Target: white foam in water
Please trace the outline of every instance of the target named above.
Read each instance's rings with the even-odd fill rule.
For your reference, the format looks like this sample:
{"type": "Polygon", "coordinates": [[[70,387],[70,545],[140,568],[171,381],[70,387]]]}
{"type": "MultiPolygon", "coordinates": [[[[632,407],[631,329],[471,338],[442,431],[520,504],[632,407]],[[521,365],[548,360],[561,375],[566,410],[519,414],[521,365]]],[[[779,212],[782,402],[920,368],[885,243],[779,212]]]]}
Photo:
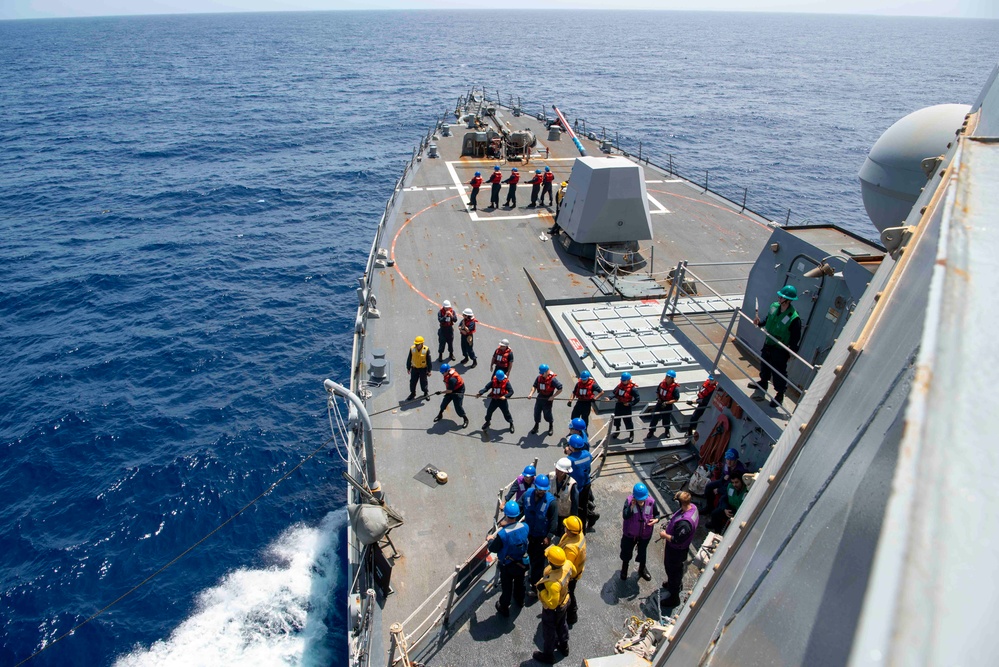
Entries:
{"type": "Polygon", "coordinates": [[[295,526],[285,531],[267,550],[266,558],[276,564],[266,569],[240,569],[226,575],[218,585],[203,592],[198,597],[197,610],[166,639],[156,642],[147,649],[140,648],[115,662],[116,667],[142,667],[244,665],[297,665],[303,667],[329,664],[330,657],[325,638],[327,629],[324,623],[340,570],[337,560],[337,544],[346,520],[346,513],[342,511],[328,514],[318,527],[295,526]]]}

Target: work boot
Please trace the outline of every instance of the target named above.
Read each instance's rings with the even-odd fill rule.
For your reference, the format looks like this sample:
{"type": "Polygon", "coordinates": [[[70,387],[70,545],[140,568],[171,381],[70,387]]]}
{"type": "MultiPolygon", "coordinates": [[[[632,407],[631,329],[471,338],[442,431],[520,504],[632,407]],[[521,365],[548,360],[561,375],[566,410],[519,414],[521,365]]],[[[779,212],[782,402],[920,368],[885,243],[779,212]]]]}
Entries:
{"type": "Polygon", "coordinates": [[[487,422],[484,422],[481,428],[483,429],[481,430],[488,430],[490,426],[490,422],[489,421],[485,421],[487,422]]]}
{"type": "Polygon", "coordinates": [[[613,438],[615,439],[619,437],[619,431],[615,431],[611,434],[611,438],[613,438]]]}
{"type": "Polygon", "coordinates": [[[497,612],[500,616],[507,617],[510,615],[509,608],[505,608],[501,607],[499,600],[495,604],[495,608],[497,612]]]}
{"type": "Polygon", "coordinates": [[[476,367],[477,365],[477,360],[476,360],[472,362],[472,363],[469,367],[469,369],[472,369],[476,367]]]}
{"type": "Polygon", "coordinates": [[[534,651],[532,655],[533,659],[538,662],[544,664],[555,664],[555,656],[552,654],[545,653],[541,651],[534,651]]]}
{"type": "MultiPolygon", "coordinates": [[[[467,363],[468,359],[467,357],[463,357],[461,361],[457,363],[462,364],[463,364],[467,363]]],[[[453,357],[452,358],[453,360],[453,357]]]]}
{"type": "Polygon", "coordinates": [[[429,400],[429,393],[425,392],[424,391],[422,398],[424,400],[429,400]]]}
{"type": "Polygon", "coordinates": [[[444,361],[443,360],[443,354],[439,354],[437,361],[440,362],[444,361]]]}
{"type": "Polygon", "coordinates": [[[535,422],[534,426],[533,427],[529,432],[529,434],[537,434],[539,429],[539,422],[535,422]]]}
{"type": "Polygon", "coordinates": [[[628,435],[627,442],[631,444],[634,440],[634,431],[630,431],[628,435]]]}
{"type": "Polygon", "coordinates": [[[770,401],[770,407],[775,408],[782,404],[784,397],[784,393],[777,393],[772,401],[770,401]]]}
{"type": "Polygon", "coordinates": [[[451,353],[448,358],[449,361],[453,361],[455,360],[455,356],[451,353]]]}
{"type": "Polygon", "coordinates": [[[461,426],[462,429],[468,427],[469,423],[467,416],[463,418],[463,422],[461,426]]]}
{"type": "Polygon", "coordinates": [[[415,392],[413,392],[409,394],[406,399],[407,401],[412,400],[415,398],[415,392]]]}
{"type": "Polygon", "coordinates": [[[443,417],[442,413],[438,413],[433,420],[434,424],[435,423],[439,422],[442,418],[443,417]]]}
{"type": "Polygon", "coordinates": [[[621,580],[627,580],[628,576],[628,569],[629,561],[622,561],[622,566],[621,570],[620,575],[621,580]]]}
{"type": "Polygon", "coordinates": [[[753,393],[751,396],[752,400],[760,401],[765,400],[765,392],[768,385],[761,383],[755,383],[753,389],[753,393]]]}
{"type": "Polygon", "coordinates": [[[554,428],[553,423],[549,422],[549,427],[547,433],[548,436],[552,436],[554,432],[554,428]]]}
{"type": "Polygon", "coordinates": [[[655,430],[651,428],[646,436],[646,439],[653,439],[655,436],[655,430]]]}
{"type": "Polygon", "coordinates": [[[670,438],[671,434],[670,429],[667,428],[664,433],[663,438],[670,438]]]}
{"type": "Polygon", "coordinates": [[[509,425],[510,432],[511,434],[515,433],[515,427],[513,422],[511,421],[510,420],[509,425]]]}
{"type": "Polygon", "coordinates": [[[646,568],[645,564],[639,564],[638,576],[647,581],[651,581],[651,575],[646,568]]]}
{"type": "MultiPolygon", "coordinates": [[[[565,656],[569,656],[569,648],[568,643],[558,645],[557,650],[560,652],[565,656]]],[[[574,620],[573,623],[575,622],[574,620]]]]}

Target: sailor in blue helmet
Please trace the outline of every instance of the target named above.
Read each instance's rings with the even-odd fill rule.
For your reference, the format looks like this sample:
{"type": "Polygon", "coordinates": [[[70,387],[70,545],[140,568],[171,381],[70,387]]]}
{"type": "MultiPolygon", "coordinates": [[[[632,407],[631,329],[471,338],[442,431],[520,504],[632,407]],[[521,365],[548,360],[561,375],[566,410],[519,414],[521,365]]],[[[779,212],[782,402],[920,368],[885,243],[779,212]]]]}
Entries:
{"type": "Polygon", "coordinates": [[[502,181],[501,167],[495,165],[488,181],[491,186],[490,201],[489,209],[494,209],[499,208],[499,200],[502,181]]]}
{"type": "Polygon", "coordinates": [[[520,501],[524,495],[534,484],[537,473],[535,465],[526,465],[522,473],[511,483],[505,498],[506,501],[513,500],[520,501]]]}
{"type": "Polygon", "coordinates": [[[598,400],[603,393],[602,389],[592,377],[589,371],[584,370],[580,375],[579,378],[572,391],[572,396],[567,403],[572,409],[571,418],[581,418],[587,427],[590,413],[595,400],[598,400]],[[573,407],[573,399],[577,401],[573,407]]]}
{"type": "Polygon", "coordinates": [[[504,507],[504,513],[495,536],[488,543],[488,550],[497,554],[497,565],[500,576],[501,594],[495,606],[498,613],[505,617],[509,616],[509,610],[511,599],[519,605],[523,606],[525,599],[525,577],[528,567],[528,559],[527,555],[529,535],[529,529],[526,523],[517,520],[522,512],[520,506],[515,500],[508,500],[504,507]]]}
{"type": "Polygon", "coordinates": [[[528,546],[528,555],[530,562],[530,582],[537,582],[542,576],[546,563],[544,549],[551,544],[556,534],[557,504],[554,497],[549,491],[550,483],[549,476],[541,475],[536,477],[534,486],[521,498],[520,506],[529,529],[528,546]]]}
{"type": "Polygon", "coordinates": [[[548,206],[553,205],[554,201],[552,191],[555,175],[547,165],[544,169],[542,188],[540,199],[541,204],[543,207],[546,193],[548,197],[548,206]]]}
{"type": "Polygon", "coordinates": [[[622,564],[620,578],[625,581],[628,576],[628,567],[633,554],[639,567],[638,573],[641,578],[651,581],[651,575],[646,568],[647,547],[654,531],[654,527],[659,518],[659,510],[645,483],[637,483],[625,501],[622,515],[623,521],[620,557],[622,564]]]}
{"type": "Polygon", "coordinates": [[[761,321],[757,314],[753,323],[764,329],[766,335],[761,355],[760,379],[752,396],[753,400],[764,400],[769,381],[772,376],[775,392],[774,398],[770,403],[771,407],[776,407],[783,401],[787,384],[787,364],[791,355],[782,345],[796,353],[799,348],[802,330],[801,320],[792,303],[798,299],[796,287],[789,284],[784,286],[777,292],[778,300],[771,305],[765,319],[761,321]]]}
{"type": "Polygon", "coordinates": [[[693,434],[714,392],[718,385],[714,375],[709,375],[698,391],[696,401],[688,401],[687,403],[696,407],[687,425],[687,432],[688,438],[693,439],[693,434]]]}
{"type": "Polygon", "coordinates": [[[571,475],[575,481],[579,494],[577,515],[580,518],[584,534],[589,525],[589,507],[591,495],[591,478],[592,456],[589,450],[589,445],[584,436],[575,433],[569,436],[565,452],[572,466],[571,475]]]}
{"type": "Polygon", "coordinates": [[[532,185],[531,196],[531,201],[527,208],[535,208],[537,205],[538,196],[543,180],[541,170],[536,170],[532,178],[528,183],[532,185]]]}
{"type": "Polygon", "coordinates": [[[461,428],[467,427],[469,422],[466,414],[463,408],[463,400],[465,393],[465,385],[463,380],[456,370],[452,368],[446,363],[440,366],[440,371],[445,386],[444,395],[440,407],[439,412],[434,419],[435,423],[440,421],[443,417],[444,412],[449,405],[453,403],[455,411],[463,421],[461,428]]]}
{"type": "Polygon", "coordinates": [[[510,176],[502,182],[509,184],[509,188],[505,204],[505,207],[512,208],[516,208],[516,191],[520,176],[518,168],[513,167],[510,176]]]}
{"type": "Polygon", "coordinates": [[[539,374],[535,380],[527,398],[530,398],[537,393],[534,409],[534,425],[530,433],[537,434],[539,429],[542,416],[548,424],[548,436],[554,435],[554,419],[552,411],[552,407],[556,396],[561,393],[563,386],[547,364],[540,364],[539,369],[539,374]]]}
{"type": "Polygon", "coordinates": [[[615,401],[612,438],[618,438],[623,420],[625,429],[628,433],[627,442],[633,442],[635,429],[632,417],[633,407],[640,399],[637,386],[631,379],[631,373],[625,372],[621,374],[621,380],[613,391],[615,401]]]}
{"type": "Polygon", "coordinates": [[[714,508],[716,501],[725,490],[733,477],[740,477],[748,471],[744,463],[740,460],[738,451],[734,448],[730,448],[725,451],[724,458],[724,463],[722,468],[720,477],[716,480],[708,483],[705,488],[704,495],[707,502],[707,508],[709,511],[714,508]]]}
{"type": "Polygon", "coordinates": [[[470,208],[471,212],[476,210],[476,202],[479,191],[483,181],[480,171],[476,171],[473,177],[469,183],[471,187],[470,197],[469,195],[470,208]]]}
{"type": "Polygon", "coordinates": [[[484,393],[489,393],[489,404],[482,429],[488,431],[493,413],[499,408],[510,427],[510,432],[514,433],[515,429],[508,405],[508,398],[513,395],[514,391],[503,370],[497,370],[487,385],[475,395],[479,399],[484,393]]]}
{"type": "Polygon", "coordinates": [[[665,378],[661,381],[656,390],[656,401],[650,413],[652,417],[649,430],[646,439],[654,438],[656,428],[661,420],[666,431],[662,438],[669,438],[671,433],[673,405],[680,399],[679,385],[676,381],[676,372],[671,369],[666,372],[665,378]]]}

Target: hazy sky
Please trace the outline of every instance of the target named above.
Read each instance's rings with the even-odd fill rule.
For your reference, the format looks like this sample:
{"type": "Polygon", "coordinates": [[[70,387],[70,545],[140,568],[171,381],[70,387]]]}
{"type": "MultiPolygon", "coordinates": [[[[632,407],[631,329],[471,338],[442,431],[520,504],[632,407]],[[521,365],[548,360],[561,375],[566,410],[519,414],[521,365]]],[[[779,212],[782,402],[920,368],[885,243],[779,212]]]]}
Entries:
{"type": "Polygon", "coordinates": [[[440,9],[463,8],[544,9],[567,8],[590,9],[637,9],[800,12],[930,16],[976,18],[999,18],[999,0],[503,0],[499,3],[490,3],[482,0],[145,0],[0,0],[0,19],[143,14],[304,10],[366,9],[440,9]]]}

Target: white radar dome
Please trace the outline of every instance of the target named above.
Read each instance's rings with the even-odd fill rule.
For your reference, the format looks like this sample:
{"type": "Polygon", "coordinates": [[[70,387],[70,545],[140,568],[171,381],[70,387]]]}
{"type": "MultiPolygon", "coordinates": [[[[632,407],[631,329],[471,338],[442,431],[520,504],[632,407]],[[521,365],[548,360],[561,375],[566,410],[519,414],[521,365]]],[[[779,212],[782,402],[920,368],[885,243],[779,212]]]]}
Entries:
{"type": "Polygon", "coordinates": [[[873,146],[859,173],[863,201],[869,217],[880,232],[887,228],[901,226],[928,180],[921,166],[923,159],[939,156],[947,152],[947,144],[954,140],[956,131],[961,127],[971,106],[961,104],[942,104],[921,109],[902,118],[885,131],[873,146]]]}

